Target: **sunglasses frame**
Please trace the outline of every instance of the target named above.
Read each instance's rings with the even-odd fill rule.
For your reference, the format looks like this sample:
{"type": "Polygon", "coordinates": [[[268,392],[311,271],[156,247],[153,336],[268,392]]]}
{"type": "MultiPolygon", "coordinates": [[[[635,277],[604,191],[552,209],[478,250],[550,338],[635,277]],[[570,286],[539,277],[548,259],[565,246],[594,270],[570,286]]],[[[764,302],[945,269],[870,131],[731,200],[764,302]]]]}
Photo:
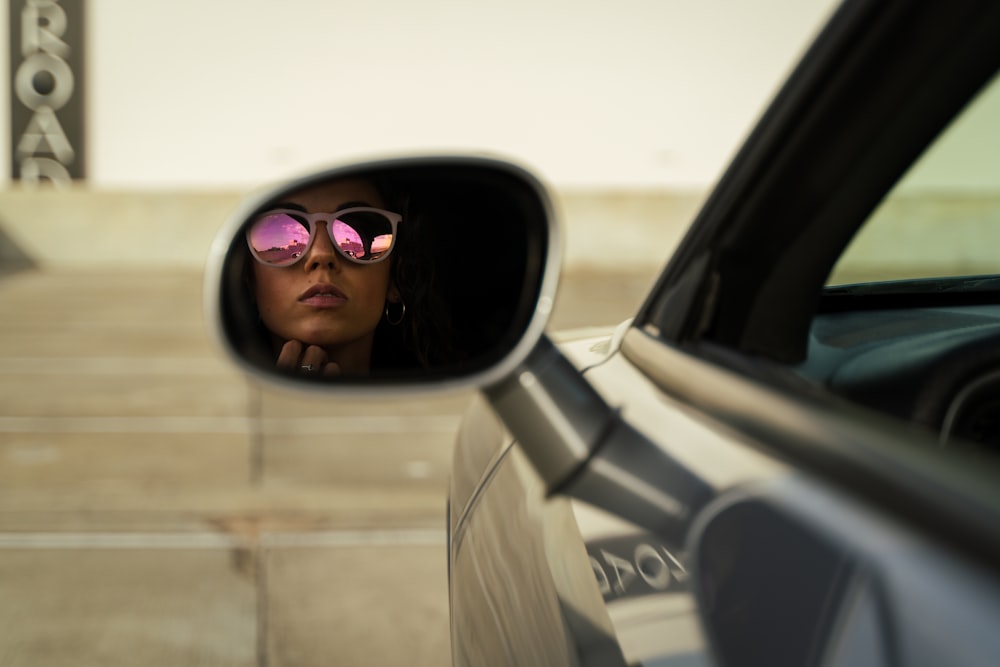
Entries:
{"type": "Polygon", "coordinates": [[[256,261],[265,266],[277,268],[284,268],[294,266],[306,256],[315,241],[317,230],[317,223],[325,221],[327,234],[336,252],[345,259],[355,264],[364,266],[379,263],[389,257],[396,245],[398,224],[404,219],[401,214],[375,207],[353,207],[330,212],[307,213],[299,210],[279,208],[265,211],[253,217],[246,229],[245,235],[248,248],[256,261]],[[340,246],[333,237],[332,228],[333,222],[342,215],[359,212],[383,214],[391,226],[392,240],[389,247],[377,258],[365,260],[350,256],[340,246]],[[298,221],[305,220],[308,225],[309,240],[301,254],[292,262],[279,264],[263,260],[254,248],[250,238],[251,232],[255,225],[264,218],[276,214],[289,215],[298,221]]]}

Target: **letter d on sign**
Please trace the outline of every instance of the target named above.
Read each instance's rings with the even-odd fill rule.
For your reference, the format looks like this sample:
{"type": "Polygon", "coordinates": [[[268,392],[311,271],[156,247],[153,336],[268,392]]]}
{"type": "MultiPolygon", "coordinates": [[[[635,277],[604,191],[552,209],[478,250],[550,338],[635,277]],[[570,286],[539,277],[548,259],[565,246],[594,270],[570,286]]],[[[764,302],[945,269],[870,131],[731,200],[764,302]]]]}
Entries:
{"type": "Polygon", "coordinates": [[[33,185],[45,181],[61,186],[85,178],[84,59],[84,0],[9,0],[10,16],[10,34],[11,166],[12,179],[33,185]]]}

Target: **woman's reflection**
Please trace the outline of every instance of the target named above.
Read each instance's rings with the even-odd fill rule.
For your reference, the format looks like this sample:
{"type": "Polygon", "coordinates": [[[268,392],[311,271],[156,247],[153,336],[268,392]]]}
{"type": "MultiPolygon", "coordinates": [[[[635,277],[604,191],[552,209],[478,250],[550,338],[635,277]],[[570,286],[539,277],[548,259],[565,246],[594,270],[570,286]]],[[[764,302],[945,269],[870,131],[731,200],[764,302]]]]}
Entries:
{"type": "Polygon", "coordinates": [[[448,312],[436,286],[431,250],[423,246],[420,216],[406,210],[407,199],[386,184],[360,179],[343,179],[306,187],[283,197],[254,216],[246,229],[247,249],[253,259],[245,278],[249,298],[258,313],[262,340],[271,347],[275,366],[289,373],[325,376],[366,375],[373,371],[424,368],[452,360],[448,312]]]}

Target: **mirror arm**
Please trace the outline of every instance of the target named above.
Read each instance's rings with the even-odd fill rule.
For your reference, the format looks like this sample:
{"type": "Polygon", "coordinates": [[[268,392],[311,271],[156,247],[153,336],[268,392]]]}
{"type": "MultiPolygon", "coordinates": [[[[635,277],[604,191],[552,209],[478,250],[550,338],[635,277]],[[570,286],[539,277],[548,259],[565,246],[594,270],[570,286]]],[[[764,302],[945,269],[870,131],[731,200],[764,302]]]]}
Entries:
{"type": "Polygon", "coordinates": [[[615,419],[615,412],[580,375],[579,371],[564,357],[544,333],[532,351],[516,370],[496,385],[484,388],[484,393],[545,482],[548,492],[553,493],[575,474],[588,461],[615,419]]]}
{"type": "Polygon", "coordinates": [[[622,419],[619,410],[608,405],[574,366],[565,358],[548,337],[543,335],[521,367],[499,383],[484,389],[484,393],[544,482],[548,494],[565,494],[611,512],[650,530],[676,545],[681,545],[693,518],[713,494],[709,486],[693,475],[654,443],[622,419]]]}

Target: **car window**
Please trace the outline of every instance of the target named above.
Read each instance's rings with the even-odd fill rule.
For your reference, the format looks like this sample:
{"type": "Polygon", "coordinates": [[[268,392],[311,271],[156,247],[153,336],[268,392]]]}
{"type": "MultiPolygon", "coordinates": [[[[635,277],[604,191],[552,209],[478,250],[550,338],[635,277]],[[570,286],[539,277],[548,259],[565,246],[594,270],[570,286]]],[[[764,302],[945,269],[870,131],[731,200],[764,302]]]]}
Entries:
{"type": "Polygon", "coordinates": [[[828,280],[829,285],[891,280],[988,274],[1000,274],[1000,169],[1000,76],[992,81],[921,156],[872,214],[841,258],[828,280]]]}
{"type": "Polygon", "coordinates": [[[930,429],[941,444],[969,442],[1000,456],[1000,346],[1000,184],[1000,75],[996,75],[923,152],[864,223],[831,272],[818,313],[812,321],[807,359],[795,369],[805,378],[846,399],[930,429]]]}

